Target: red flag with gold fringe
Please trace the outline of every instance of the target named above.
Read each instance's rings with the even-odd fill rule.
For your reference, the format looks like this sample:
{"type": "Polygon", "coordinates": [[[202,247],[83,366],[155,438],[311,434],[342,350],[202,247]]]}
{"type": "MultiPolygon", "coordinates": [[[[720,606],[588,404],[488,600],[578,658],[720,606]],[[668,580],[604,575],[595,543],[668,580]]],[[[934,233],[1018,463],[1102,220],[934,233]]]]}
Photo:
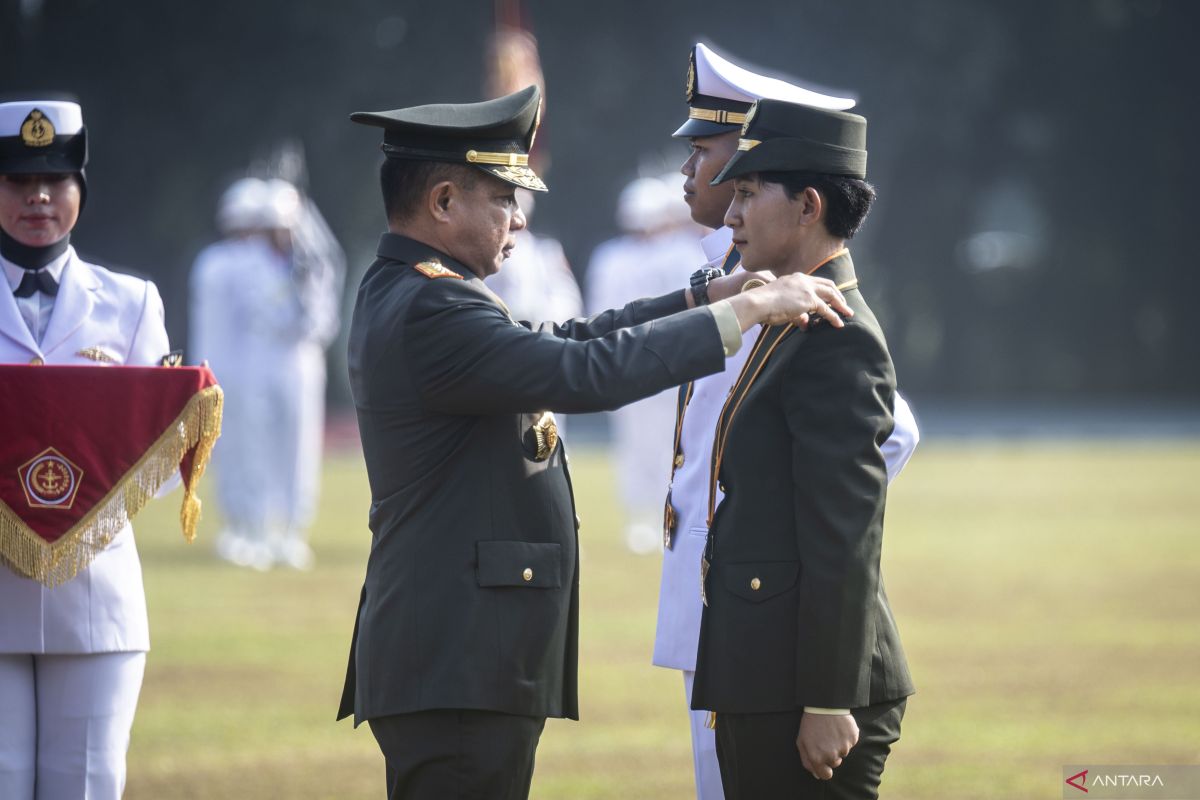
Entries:
{"type": "Polygon", "coordinates": [[[194,491],[220,432],[223,395],[212,372],[207,367],[52,366],[0,365],[0,417],[4,429],[0,442],[0,561],[19,574],[53,587],[71,579],[90,562],[178,470],[185,484],[180,524],[187,542],[193,540],[201,504],[194,491]]]}

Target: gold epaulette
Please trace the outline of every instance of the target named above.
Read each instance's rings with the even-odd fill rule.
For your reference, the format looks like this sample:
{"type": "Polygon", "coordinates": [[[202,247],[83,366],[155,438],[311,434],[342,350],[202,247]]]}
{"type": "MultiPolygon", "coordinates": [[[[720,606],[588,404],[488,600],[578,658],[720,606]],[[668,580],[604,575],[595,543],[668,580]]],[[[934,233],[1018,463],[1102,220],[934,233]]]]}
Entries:
{"type": "Polygon", "coordinates": [[[437,260],[427,260],[415,264],[413,268],[430,278],[452,278],[462,280],[463,276],[445,267],[437,260]]]}

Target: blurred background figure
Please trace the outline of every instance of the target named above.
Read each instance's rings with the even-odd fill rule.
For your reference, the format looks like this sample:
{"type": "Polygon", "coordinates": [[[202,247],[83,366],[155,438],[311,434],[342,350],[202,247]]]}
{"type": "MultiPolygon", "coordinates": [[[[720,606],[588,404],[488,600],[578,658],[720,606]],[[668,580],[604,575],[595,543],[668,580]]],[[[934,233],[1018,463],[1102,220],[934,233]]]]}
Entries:
{"type": "MultiPolygon", "coordinates": [[[[487,278],[487,285],[503,299],[516,319],[535,322],[550,321],[563,321],[583,314],[583,303],[580,290],[560,242],[552,237],[536,235],[527,227],[515,233],[517,245],[509,259],[505,261],[500,272],[487,278]]],[[[533,192],[518,188],[516,197],[528,221],[532,219],[534,204],[533,192]]]]}
{"type": "MultiPolygon", "coordinates": [[[[563,321],[583,314],[583,302],[580,290],[562,245],[556,238],[533,233],[534,193],[518,188],[516,196],[529,225],[515,234],[517,244],[511,256],[504,263],[499,273],[488,277],[486,283],[508,306],[514,319],[534,322],[563,321]]],[[[537,138],[531,147],[530,164],[540,176],[549,173],[550,162],[545,133],[545,82],[536,39],[529,27],[526,13],[519,0],[497,0],[495,7],[495,25],[487,44],[489,69],[485,71],[483,88],[486,99],[500,97],[532,85],[538,85],[543,99],[539,114],[542,120],[537,138]]],[[[566,434],[566,423],[559,414],[557,420],[559,436],[566,434]]]]}
{"type": "MultiPolygon", "coordinates": [[[[623,234],[599,245],[591,257],[586,275],[587,310],[591,313],[619,307],[636,298],[657,296],[686,287],[691,273],[706,260],[700,245],[699,229],[691,222],[689,210],[681,195],[674,177],[639,177],[627,185],[618,197],[616,220],[623,234]]],[[[646,554],[659,551],[662,539],[662,484],[669,478],[677,391],[667,391],[614,411],[609,415],[619,492],[625,518],[624,537],[627,546],[633,553],[646,554]]]]}
{"type": "Polygon", "coordinates": [[[220,558],[264,571],[277,564],[299,569],[311,569],[314,559],[306,538],[317,504],[324,419],[325,383],[325,350],[337,335],[345,266],[344,254],[315,205],[288,180],[247,177],[234,182],[221,197],[216,218],[222,239],[201,251],[191,273],[191,341],[193,361],[207,360],[226,390],[224,432],[215,452],[218,499],[226,523],[215,544],[220,558]]]}

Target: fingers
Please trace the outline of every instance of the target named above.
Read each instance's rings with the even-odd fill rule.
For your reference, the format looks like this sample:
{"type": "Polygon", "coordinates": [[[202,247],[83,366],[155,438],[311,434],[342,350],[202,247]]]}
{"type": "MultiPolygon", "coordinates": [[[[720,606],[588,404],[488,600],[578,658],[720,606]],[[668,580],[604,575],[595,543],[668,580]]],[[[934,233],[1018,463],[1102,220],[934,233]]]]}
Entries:
{"type": "Polygon", "coordinates": [[[818,297],[843,316],[853,316],[854,313],[848,304],[844,296],[836,287],[832,285],[828,287],[818,287],[817,292],[818,297]]]}
{"type": "Polygon", "coordinates": [[[844,327],[845,323],[842,316],[832,304],[820,299],[814,312],[809,312],[810,322],[815,323],[818,319],[822,319],[828,322],[832,326],[836,328],[844,327]]]}

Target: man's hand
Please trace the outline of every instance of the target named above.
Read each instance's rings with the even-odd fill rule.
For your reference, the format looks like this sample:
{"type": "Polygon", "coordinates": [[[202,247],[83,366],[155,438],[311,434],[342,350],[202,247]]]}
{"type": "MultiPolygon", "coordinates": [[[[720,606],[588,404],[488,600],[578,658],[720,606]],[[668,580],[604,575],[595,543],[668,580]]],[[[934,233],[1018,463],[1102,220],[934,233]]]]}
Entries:
{"type": "Polygon", "coordinates": [[[803,713],[796,744],[804,768],[819,780],[832,779],[834,768],[838,767],[858,741],[859,730],[853,715],[831,715],[803,713]]]}
{"type": "MultiPolygon", "coordinates": [[[[796,274],[779,277],[763,286],[745,291],[728,299],[736,313],[743,332],[758,324],[774,324],[794,323],[803,329],[818,318],[823,318],[836,328],[844,327],[843,316],[853,316],[853,312],[834,283],[828,279],[796,274]]],[[[753,280],[754,276],[745,276],[743,282],[753,280]]],[[[726,276],[722,281],[735,276],[726,276]]]]}
{"type": "Polygon", "coordinates": [[[766,270],[758,271],[737,270],[729,274],[710,282],[708,286],[709,303],[733,297],[741,293],[746,283],[754,279],[759,279],[752,285],[759,286],[774,281],[775,277],[772,272],[766,270]]]}

